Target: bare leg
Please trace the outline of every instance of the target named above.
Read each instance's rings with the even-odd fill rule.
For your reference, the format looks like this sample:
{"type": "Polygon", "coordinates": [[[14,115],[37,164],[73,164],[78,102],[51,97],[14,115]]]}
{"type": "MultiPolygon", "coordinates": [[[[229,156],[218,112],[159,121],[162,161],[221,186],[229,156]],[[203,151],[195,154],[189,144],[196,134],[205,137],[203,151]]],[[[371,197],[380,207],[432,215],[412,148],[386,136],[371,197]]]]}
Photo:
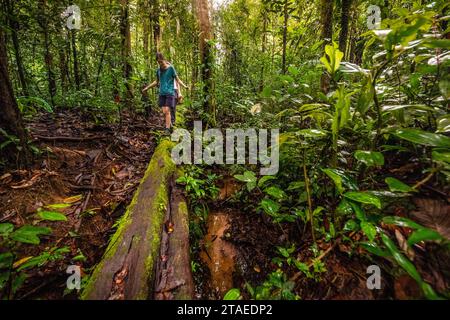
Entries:
{"type": "Polygon", "coordinates": [[[164,106],[162,109],[164,114],[165,120],[165,127],[168,129],[172,128],[171,127],[171,119],[170,108],[168,106],[164,106]]]}

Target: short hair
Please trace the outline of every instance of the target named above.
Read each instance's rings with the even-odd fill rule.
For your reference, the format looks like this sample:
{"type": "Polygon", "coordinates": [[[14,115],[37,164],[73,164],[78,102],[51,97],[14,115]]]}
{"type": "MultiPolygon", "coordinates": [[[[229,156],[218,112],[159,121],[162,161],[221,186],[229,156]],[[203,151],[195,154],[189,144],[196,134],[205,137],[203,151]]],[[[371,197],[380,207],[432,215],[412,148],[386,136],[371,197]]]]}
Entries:
{"type": "Polygon", "coordinates": [[[161,52],[157,52],[156,55],[156,60],[166,60],[161,52]]]}

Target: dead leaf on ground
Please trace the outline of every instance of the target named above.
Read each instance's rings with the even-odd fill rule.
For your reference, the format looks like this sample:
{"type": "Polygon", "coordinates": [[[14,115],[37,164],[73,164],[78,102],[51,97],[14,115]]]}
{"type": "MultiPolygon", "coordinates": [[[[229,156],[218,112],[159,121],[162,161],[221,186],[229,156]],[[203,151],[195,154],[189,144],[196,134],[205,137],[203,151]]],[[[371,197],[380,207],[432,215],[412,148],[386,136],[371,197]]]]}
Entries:
{"type": "Polygon", "coordinates": [[[407,241],[405,237],[399,230],[400,229],[395,229],[395,235],[400,248],[401,248],[403,252],[407,255],[410,260],[414,261],[415,255],[414,251],[413,251],[407,243],[407,241]]]}
{"type": "Polygon", "coordinates": [[[29,187],[33,185],[42,174],[40,171],[39,173],[37,173],[29,180],[28,181],[24,180],[20,181],[19,183],[15,185],[11,185],[11,188],[14,189],[21,189],[29,187]]]}
{"type": "Polygon", "coordinates": [[[441,234],[444,237],[450,240],[450,206],[442,201],[431,199],[420,198],[413,200],[417,208],[416,210],[410,213],[411,217],[420,224],[424,226],[435,230],[441,234]]]}

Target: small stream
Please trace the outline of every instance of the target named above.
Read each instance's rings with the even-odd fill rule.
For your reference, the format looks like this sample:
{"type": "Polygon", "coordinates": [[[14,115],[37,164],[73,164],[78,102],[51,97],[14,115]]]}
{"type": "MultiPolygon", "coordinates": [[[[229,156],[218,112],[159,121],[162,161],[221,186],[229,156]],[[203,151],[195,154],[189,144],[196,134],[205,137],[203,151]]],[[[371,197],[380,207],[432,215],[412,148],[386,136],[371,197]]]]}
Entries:
{"type": "MultiPolygon", "coordinates": [[[[225,239],[231,236],[226,233],[230,226],[231,217],[229,212],[225,210],[219,210],[214,212],[209,213],[207,221],[207,233],[203,240],[204,244],[203,249],[200,254],[201,259],[209,269],[210,273],[209,285],[215,296],[221,299],[227,292],[234,287],[233,282],[233,274],[236,268],[236,262],[237,250],[233,244],[225,239]]],[[[231,196],[237,190],[238,186],[233,183],[233,179],[225,179],[224,184],[220,191],[219,200],[223,200],[231,196]]]]}

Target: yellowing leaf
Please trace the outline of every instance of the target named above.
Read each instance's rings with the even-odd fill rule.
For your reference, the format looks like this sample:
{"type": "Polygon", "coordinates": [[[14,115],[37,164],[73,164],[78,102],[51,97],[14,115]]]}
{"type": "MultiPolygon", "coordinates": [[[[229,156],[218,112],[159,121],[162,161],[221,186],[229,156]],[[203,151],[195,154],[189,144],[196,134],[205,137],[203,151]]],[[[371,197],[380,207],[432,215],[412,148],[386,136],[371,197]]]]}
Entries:
{"type": "Polygon", "coordinates": [[[23,264],[32,258],[33,258],[33,256],[30,256],[23,258],[15,262],[14,261],[13,267],[14,269],[19,267],[19,266],[23,264]]]}
{"type": "Polygon", "coordinates": [[[81,195],[72,196],[64,199],[63,202],[66,203],[70,204],[80,201],[83,197],[83,195],[79,194],[81,195]]]}

